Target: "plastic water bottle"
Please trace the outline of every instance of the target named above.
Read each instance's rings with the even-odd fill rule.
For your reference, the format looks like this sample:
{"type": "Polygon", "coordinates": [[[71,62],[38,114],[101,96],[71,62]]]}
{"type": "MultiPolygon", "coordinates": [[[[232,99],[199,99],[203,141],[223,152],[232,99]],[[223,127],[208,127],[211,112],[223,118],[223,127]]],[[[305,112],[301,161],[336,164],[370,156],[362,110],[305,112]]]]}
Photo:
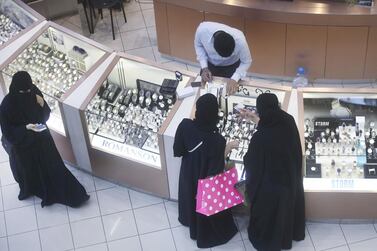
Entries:
{"type": "Polygon", "coordinates": [[[298,67],[297,69],[297,73],[295,78],[293,79],[292,86],[294,88],[300,87],[304,87],[308,85],[308,80],[305,75],[305,68],[303,67],[298,67]]]}

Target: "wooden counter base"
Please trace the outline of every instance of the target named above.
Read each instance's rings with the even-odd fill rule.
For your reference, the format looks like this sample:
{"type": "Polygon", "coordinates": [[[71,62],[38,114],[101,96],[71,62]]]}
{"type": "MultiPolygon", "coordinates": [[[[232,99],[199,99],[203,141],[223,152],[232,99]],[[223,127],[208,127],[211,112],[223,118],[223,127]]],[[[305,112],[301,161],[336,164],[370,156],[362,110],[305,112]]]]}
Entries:
{"type": "Polygon", "coordinates": [[[377,219],[377,194],[375,193],[330,192],[305,192],[305,198],[306,218],[311,219],[377,219]]]}
{"type": "Polygon", "coordinates": [[[217,21],[238,28],[244,32],[249,44],[253,61],[250,72],[258,74],[293,77],[297,67],[302,66],[306,68],[310,79],[366,79],[375,80],[377,76],[377,7],[364,8],[333,2],[314,3],[305,1],[283,2],[248,0],[227,1],[223,0],[193,0],[189,1],[179,0],[154,0],[154,9],[155,13],[158,48],[161,53],[193,62],[197,62],[193,42],[196,29],[201,21],[217,21]]]}

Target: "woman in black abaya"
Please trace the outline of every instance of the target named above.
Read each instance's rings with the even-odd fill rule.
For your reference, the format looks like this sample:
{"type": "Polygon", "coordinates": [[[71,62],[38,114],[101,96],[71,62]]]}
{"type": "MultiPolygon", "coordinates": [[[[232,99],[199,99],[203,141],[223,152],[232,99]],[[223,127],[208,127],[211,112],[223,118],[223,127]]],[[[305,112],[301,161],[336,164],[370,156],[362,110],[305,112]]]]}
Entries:
{"type": "Polygon", "coordinates": [[[35,195],[42,199],[41,207],[55,203],[61,203],[73,207],[77,207],[90,198],[84,188],[68,170],[65,166],[56,148],[48,128],[42,131],[38,131],[35,125],[39,123],[44,125],[49,117],[51,110],[43,98],[41,91],[33,84],[30,75],[24,71],[20,71],[14,74],[9,90],[9,93],[5,96],[0,106],[0,122],[3,135],[9,142],[12,146],[10,152],[11,165],[13,170],[16,170],[20,189],[19,199],[22,200],[30,196],[35,195]]]}
{"type": "Polygon", "coordinates": [[[179,192],[178,199],[179,215],[178,219],[181,224],[190,228],[190,238],[197,240],[198,248],[207,248],[223,244],[229,241],[238,231],[233,219],[231,212],[229,209],[211,216],[205,216],[196,212],[196,197],[198,180],[221,173],[224,169],[224,154],[237,144],[233,142],[226,146],[226,141],[218,132],[216,126],[218,119],[218,104],[215,96],[211,94],[205,94],[196,101],[196,111],[194,120],[188,119],[184,119],[180,124],[176,132],[174,146],[174,155],[182,158],[179,181],[179,192]]]}
{"type": "Polygon", "coordinates": [[[293,240],[297,241],[305,239],[305,214],[302,169],[302,154],[300,140],[297,128],[293,117],[279,108],[277,97],[273,94],[269,93],[263,93],[257,99],[257,109],[259,118],[252,113],[243,111],[243,115],[245,115],[258,123],[257,131],[251,140],[247,153],[244,158],[244,163],[246,170],[247,190],[251,204],[250,221],[248,231],[249,238],[254,247],[259,251],[279,251],[282,249],[291,249],[293,240]]]}

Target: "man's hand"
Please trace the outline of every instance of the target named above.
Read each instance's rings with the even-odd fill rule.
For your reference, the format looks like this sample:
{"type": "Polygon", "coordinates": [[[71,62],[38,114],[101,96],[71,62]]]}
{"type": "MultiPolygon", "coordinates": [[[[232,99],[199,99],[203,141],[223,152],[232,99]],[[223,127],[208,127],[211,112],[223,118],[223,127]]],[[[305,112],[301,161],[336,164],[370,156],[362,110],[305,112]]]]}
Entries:
{"type": "Polygon", "coordinates": [[[202,82],[206,83],[204,82],[208,82],[212,81],[212,74],[208,68],[203,68],[202,71],[201,75],[202,81],[202,82]]]}
{"type": "Polygon", "coordinates": [[[44,100],[41,96],[37,95],[36,96],[36,100],[38,104],[42,107],[44,106],[44,100]]]}
{"type": "Polygon", "coordinates": [[[231,95],[237,92],[238,90],[239,85],[238,82],[232,79],[229,79],[227,82],[227,95],[231,95]]]}
{"type": "Polygon", "coordinates": [[[255,111],[251,111],[247,109],[240,109],[240,116],[245,119],[249,120],[255,123],[255,124],[259,124],[258,123],[260,119],[256,112],[255,111]]]}

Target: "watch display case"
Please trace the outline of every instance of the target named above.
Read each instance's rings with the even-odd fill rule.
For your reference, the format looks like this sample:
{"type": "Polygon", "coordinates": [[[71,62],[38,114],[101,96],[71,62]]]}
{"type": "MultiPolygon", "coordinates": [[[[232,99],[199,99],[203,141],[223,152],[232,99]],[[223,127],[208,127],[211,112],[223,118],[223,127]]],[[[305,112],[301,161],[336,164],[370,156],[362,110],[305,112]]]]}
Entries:
{"type": "Polygon", "coordinates": [[[297,92],[298,96],[298,125],[300,132],[303,154],[304,185],[307,208],[307,215],[312,218],[346,218],[350,219],[363,218],[377,218],[376,211],[370,209],[376,206],[373,197],[377,191],[377,153],[376,135],[377,127],[377,93],[376,89],[358,88],[299,88],[297,92]]]}
{"type": "Polygon", "coordinates": [[[49,128],[60,152],[64,159],[72,164],[76,163],[72,150],[70,140],[65,127],[65,119],[61,109],[61,104],[64,100],[85,78],[89,76],[94,69],[109,56],[111,50],[97,43],[56,24],[51,22],[46,22],[38,31],[31,35],[29,39],[18,47],[0,66],[0,82],[2,90],[4,94],[8,92],[12,77],[14,73],[21,70],[26,71],[31,75],[33,82],[41,91],[47,104],[51,107],[51,113],[47,125],[49,128]]]}
{"type": "Polygon", "coordinates": [[[192,81],[194,74],[187,72],[179,72],[133,56],[119,53],[114,58],[99,75],[96,81],[88,80],[84,82],[82,88],[86,88],[89,94],[85,100],[80,101],[79,88],[65,101],[64,108],[68,113],[72,113],[69,128],[78,132],[78,126],[73,124],[74,116],[79,116],[82,124],[82,131],[75,139],[79,144],[84,141],[88,150],[86,158],[82,158],[82,152],[78,158],[79,165],[99,176],[165,197],[169,197],[169,192],[164,151],[164,145],[162,137],[168,125],[182,101],[176,98],[176,90],[183,88],[192,81]],[[75,109],[80,109],[76,113],[75,109]]]}
{"type": "Polygon", "coordinates": [[[355,92],[351,92],[346,89],[344,91],[337,89],[337,93],[331,92],[311,92],[305,89],[301,92],[302,98],[302,113],[303,125],[301,125],[303,150],[305,158],[304,165],[305,178],[321,178],[330,181],[329,185],[335,189],[358,189],[362,190],[368,188],[368,183],[374,183],[377,181],[368,181],[364,179],[377,179],[377,137],[376,133],[377,127],[377,92],[374,90],[365,90],[359,89],[355,92]]]}
{"type": "Polygon", "coordinates": [[[21,70],[27,71],[31,75],[33,82],[42,92],[45,100],[51,109],[51,114],[47,124],[49,128],[65,136],[66,135],[62,115],[59,106],[59,102],[61,102],[66,94],[83,76],[89,69],[105,55],[108,51],[80,39],[76,34],[72,33],[64,28],[50,22],[41,33],[36,35],[36,39],[27,44],[15,57],[9,60],[5,67],[0,71],[5,84],[4,88],[5,94],[8,90],[13,74],[21,70]]]}
{"type": "Polygon", "coordinates": [[[161,128],[176,102],[176,89],[184,88],[190,78],[177,71],[173,72],[146,65],[121,57],[105,81],[100,85],[96,94],[89,103],[85,111],[87,125],[91,140],[91,146],[130,159],[149,165],[155,168],[161,169],[160,153],[158,135],[161,128]],[[138,73],[133,72],[136,68],[138,73]]]}
{"type": "MultiPolygon", "coordinates": [[[[212,83],[207,85],[205,89],[200,89],[200,95],[207,93],[211,93],[218,97],[219,107],[219,121],[217,125],[220,134],[225,138],[227,143],[231,141],[236,140],[240,142],[238,149],[233,149],[228,157],[230,160],[235,162],[235,166],[237,170],[239,180],[244,179],[245,172],[243,172],[244,168],[243,163],[243,157],[247,152],[250,141],[256,129],[256,125],[251,121],[240,118],[239,113],[241,109],[247,109],[256,111],[256,101],[258,96],[263,93],[274,93],[278,98],[281,109],[287,111],[289,102],[291,95],[291,87],[279,85],[261,83],[256,80],[244,80],[240,81],[238,91],[232,95],[228,96],[224,96],[224,87],[227,79],[218,77],[214,77],[212,83]]],[[[174,120],[175,123],[170,125],[168,129],[170,136],[164,140],[168,170],[169,174],[170,195],[172,199],[178,199],[178,187],[179,173],[180,159],[174,158],[172,150],[173,146],[175,132],[181,120],[174,120]]],[[[194,108],[189,117],[194,118],[195,102],[193,104],[194,108]]]]}
{"type": "MultiPolygon", "coordinates": [[[[238,149],[232,150],[229,159],[243,164],[243,158],[247,151],[251,139],[256,129],[255,123],[239,117],[240,109],[247,109],[251,111],[257,112],[256,105],[256,100],[259,95],[263,93],[274,93],[278,98],[281,108],[286,111],[287,109],[290,96],[291,87],[278,86],[274,85],[254,84],[251,82],[241,81],[237,92],[232,95],[219,98],[220,109],[219,114],[220,119],[217,125],[221,134],[225,138],[227,142],[234,140],[238,140],[240,143],[238,149]]],[[[217,77],[214,83],[218,82],[217,77]]],[[[220,85],[222,84],[220,79],[220,85]]]]}
{"type": "Polygon", "coordinates": [[[7,42],[21,33],[30,29],[40,22],[45,19],[45,18],[40,15],[24,3],[18,0],[0,0],[0,48],[7,42]]]}

